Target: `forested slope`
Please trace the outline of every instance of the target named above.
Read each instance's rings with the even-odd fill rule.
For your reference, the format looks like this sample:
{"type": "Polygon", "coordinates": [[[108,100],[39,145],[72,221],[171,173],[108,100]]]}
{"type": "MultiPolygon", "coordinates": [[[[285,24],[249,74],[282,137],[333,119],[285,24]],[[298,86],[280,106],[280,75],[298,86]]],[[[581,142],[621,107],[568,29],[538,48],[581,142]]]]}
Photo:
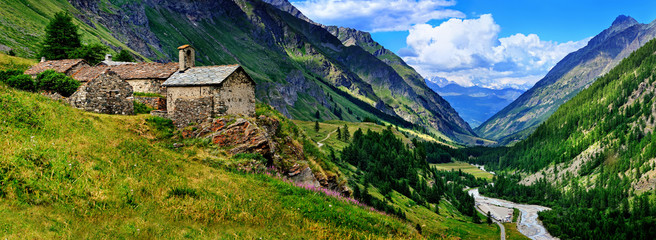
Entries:
{"type": "Polygon", "coordinates": [[[502,145],[524,139],[555,112],[561,104],[565,103],[591,84],[598,78],[609,71],[631,53],[656,36],[656,21],[649,24],[642,24],[630,17],[621,15],[613,22],[611,26],[590,40],[586,46],[566,56],[553,67],[544,78],[539,81],[530,89],[506,107],[476,128],[476,132],[483,137],[499,141],[502,145]]]}
{"type": "Polygon", "coordinates": [[[492,149],[480,148],[467,150],[469,154],[477,156],[475,162],[486,164],[486,168],[501,170],[516,170],[525,174],[496,178],[493,186],[481,190],[488,195],[508,198],[516,201],[531,202],[552,206],[554,210],[540,214],[551,234],[562,238],[585,239],[653,239],[656,225],[656,203],[653,196],[656,185],[654,178],[656,174],[656,138],[654,134],[656,115],[655,95],[656,91],[656,40],[652,40],[623,60],[618,65],[562,106],[530,136],[512,147],[492,149]]]}

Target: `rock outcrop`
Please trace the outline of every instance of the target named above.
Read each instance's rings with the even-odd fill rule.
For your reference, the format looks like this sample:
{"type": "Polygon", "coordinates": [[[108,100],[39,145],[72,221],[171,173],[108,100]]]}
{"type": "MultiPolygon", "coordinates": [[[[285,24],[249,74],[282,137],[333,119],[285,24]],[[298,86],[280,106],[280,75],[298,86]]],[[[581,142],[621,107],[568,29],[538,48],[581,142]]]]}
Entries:
{"type": "Polygon", "coordinates": [[[239,169],[250,171],[272,167],[285,177],[305,185],[320,186],[338,191],[350,195],[350,189],[343,183],[339,182],[337,174],[328,174],[322,169],[313,170],[310,166],[309,160],[305,155],[303,146],[289,136],[278,137],[281,125],[279,120],[271,117],[261,116],[255,119],[251,118],[241,118],[228,116],[204,121],[197,125],[183,129],[181,134],[185,138],[203,138],[208,139],[215,145],[226,148],[228,153],[232,155],[243,153],[258,153],[265,158],[266,162],[251,161],[242,163],[239,169]]]}

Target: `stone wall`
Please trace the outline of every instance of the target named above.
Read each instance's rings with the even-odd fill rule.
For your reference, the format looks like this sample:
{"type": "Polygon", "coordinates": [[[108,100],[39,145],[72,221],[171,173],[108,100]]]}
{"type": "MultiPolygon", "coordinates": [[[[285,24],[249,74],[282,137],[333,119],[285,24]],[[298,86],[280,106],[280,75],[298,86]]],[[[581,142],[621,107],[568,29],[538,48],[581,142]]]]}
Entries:
{"type": "Polygon", "coordinates": [[[134,100],[141,103],[153,108],[156,110],[166,110],[166,107],[167,103],[166,98],[156,97],[152,97],[136,96],[135,95],[134,100]]]}
{"type": "Polygon", "coordinates": [[[250,80],[245,71],[240,68],[239,70],[231,75],[223,82],[221,87],[216,89],[216,94],[215,111],[219,114],[241,115],[250,116],[255,115],[255,88],[254,83],[250,80]]]}
{"type": "Polygon", "coordinates": [[[113,72],[104,73],[95,79],[84,84],[69,98],[69,102],[72,106],[86,111],[99,113],[112,114],[130,115],[134,114],[133,97],[133,91],[131,85],[121,79],[113,72]]]}
{"type": "Polygon", "coordinates": [[[176,99],[188,99],[195,98],[208,97],[212,96],[212,92],[210,86],[184,86],[182,87],[168,87],[166,91],[167,101],[167,109],[172,115],[176,108],[176,99]]]}
{"type": "Polygon", "coordinates": [[[200,123],[212,117],[213,101],[213,97],[209,97],[191,98],[176,98],[174,103],[176,107],[174,112],[169,111],[169,116],[174,123],[178,128],[182,128],[191,125],[200,123]]]}
{"type": "Polygon", "coordinates": [[[129,80],[125,80],[133,87],[134,92],[151,93],[160,94],[164,96],[166,95],[166,87],[163,87],[162,84],[165,80],[166,79],[127,79],[129,80]]]}

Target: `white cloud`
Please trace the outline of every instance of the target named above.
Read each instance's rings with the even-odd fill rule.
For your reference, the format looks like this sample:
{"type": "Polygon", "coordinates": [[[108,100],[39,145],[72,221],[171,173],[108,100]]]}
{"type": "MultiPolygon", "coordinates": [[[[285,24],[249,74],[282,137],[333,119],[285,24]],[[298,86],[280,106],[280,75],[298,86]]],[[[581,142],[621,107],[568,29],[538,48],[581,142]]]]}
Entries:
{"type": "Polygon", "coordinates": [[[304,14],[314,21],[327,25],[333,25],[350,27],[360,30],[373,32],[386,31],[404,31],[410,29],[411,25],[422,24],[435,19],[461,18],[465,16],[462,12],[445,8],[455,5],[455,1],[445,0],[307,0],[290,2],[304,14]]]}
{"type": "Polygon", "coordinates": [[[513,87],[527,89],[546,74],[555,64],[568,54],[586,45],[589,39],[573,42],[559,43],[551,41],[543,41],[535,34],[524,35],[520,33],[504,38],[499,38],[500,26],[495,23],[491,14],[485,14],[476,19],[460,19],[452,18],[436,27],[426,24],[418,24],[412,27],[406,40],[408,48],[402,51],[403,59],[409,64],[416,68],[426,78],[441,77],[464,86],[470,86],[475,85],[494,88],[513,87]]]}

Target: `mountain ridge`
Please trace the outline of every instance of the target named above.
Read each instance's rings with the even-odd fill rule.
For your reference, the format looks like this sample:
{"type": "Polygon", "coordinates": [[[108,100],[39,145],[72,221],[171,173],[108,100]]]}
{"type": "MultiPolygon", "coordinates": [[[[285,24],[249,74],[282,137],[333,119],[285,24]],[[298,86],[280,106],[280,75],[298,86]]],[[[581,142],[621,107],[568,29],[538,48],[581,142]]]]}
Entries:
{"type": "MultiPolygon", "coordinates": [[[[69,10],[82,25],[84,42],[98,42],[108,45],[115,51],[126,48],[142,58],[155,61],[174,61],[177,55],[176,48],[182,44],[191,44],[197,48],[197,65],[241,64],[258,84],[256,91],[259,100],[269,103],[286,116],[297,119],[315,121],[316,111],[323,120],[338,119],[353,121],[372,118],[409,128],[423,128],[448,141],[465,142],[476,134],[445,101],[424,86],[408,83],[406,74],[385,63],[378,57],[356,46],[346,46],[336,37],[291,7],[285,11],[279,9],[287,1],[277,1],[278,7],[256,0],[183,1],[149,0],[136,2],[116,0],[106,1],[96,0],[92,1],[70,0],[70,3],[53,2],[51,9],[69,10]]],[[[26,41],[7,41],[0,39],[0,44],[34,49],[37,45],[31,45],[26,41]]],[[[38,15],[39,21],[52,14],[38,9],[29,14],[38,15]]],[[[10,2],[17,9],[30,9],[23,3],[10,2]]],[[[33,33],[38,36],[40,30],[38,26],[46,23],[36,21],[33,33]]],[[[33,52],[21,55],[35,57],[33,52]]]]}
{"type": "Polygon", "coordinates": [[[636,24],[634,19],[623,15],[615,20],[613,25],[590,40],[588,45],[566,56],[548,72],[544,78],[510,104],[475,129],[479,136],[495,140],[504,139],[499,143],[506,144],[522,139],[536,127],[545,120],[562,104],[574,96],[583,89],[590,85],[595,79],[611,69],[632,52],[656,36],[656,26],[653,22],[649,24],[636,24]]]}

